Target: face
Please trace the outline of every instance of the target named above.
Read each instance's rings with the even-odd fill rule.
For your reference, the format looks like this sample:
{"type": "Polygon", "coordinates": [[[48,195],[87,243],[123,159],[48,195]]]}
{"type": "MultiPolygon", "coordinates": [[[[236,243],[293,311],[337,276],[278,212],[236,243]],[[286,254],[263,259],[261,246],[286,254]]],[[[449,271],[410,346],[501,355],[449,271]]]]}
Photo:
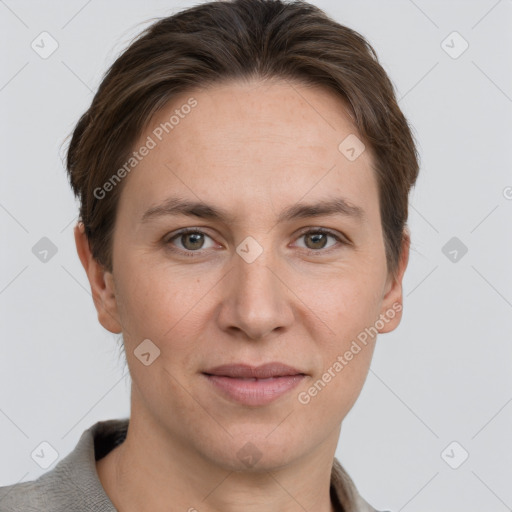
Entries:
{"type": "Polygon", "coordinates": [[[261,455],[258,467],[270,469],[291,462],[326,446],[336,447],[341,422],[353,405],[367,376],[377,333],[391,331],[400,323],[401,281],[406,259],[396,281],[387,272],[376,179],[368,146],[356,159],[360,146],[352,152],[341,141],[357,132],[341,99],[325,89],[276,81],[231,82],[181,95],[157,113],[133,149],[152,146],[124,179],[113,240],[113,274],[105,274],[105,289],[98,291],[105,310],[98,309],[101,323],[112,332],[122,332],[132,380],[132,411],[158,424],[166,435],[211,462],[230,470],[248,469],[243,454],[261,455]],[[293,368],[288,372],[270,368],[271,380],[243,380],[233,367],[212,377],[215,367],[240,364],[253,367],[276,362],[293,368]],[[178,201],[205,205],[177,208],[178,201]],[[175,113],[171,128],[162,129],[175,113]]]}

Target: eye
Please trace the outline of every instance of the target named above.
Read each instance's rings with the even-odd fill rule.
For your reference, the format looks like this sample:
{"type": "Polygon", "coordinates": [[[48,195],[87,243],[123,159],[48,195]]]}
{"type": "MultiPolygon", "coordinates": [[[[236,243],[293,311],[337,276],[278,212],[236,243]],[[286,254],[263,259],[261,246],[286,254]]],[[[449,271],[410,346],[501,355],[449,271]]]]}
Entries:
{"type": "MultiPolygon", "coordinates": [[[[165,239],[164,243],[171,251],[180,253],[186,256],[196,256],[201,254],[203,250],[214,248],[213,242],[209,246],[205,246],[205,237],[213,241],[211,237],[202,231],[196,228],[185,228],[165,239]]],[[[329,252],[338,245],[347,245],[348,243],[343,237],[323,228],[315,228],[302,232],[298,239],[304,239],[306,244],[305,248],[310,254],[315,254],[329,252]],[[336,242],[327,247],[328,238],[332,239],[336,242]]]]}
{"type": "Polygon", "coordinates": [[[172,236],[172,237],[166,239],[165,243],[171,246],[171,250],[175,250],[183,253],[187,255],[193,255],[186,253],[199,252],[204,249],[208,249],[214,246],[206,247],[204,245],[205,237],[211,239],[206,233],[194,228],[185,228],[172,236]],[[173,246],[175,241],[182,245],[176,249],[173,246]]]}
{"type": "Polygon", "coordinates": [[[348,243],[339,236],[330,231],[323,228],[314,228],[302,233],[299,237],[299,239],[305,239],[306,249],[311,253],[317,253],[322,251],[322,249],[326,249],[324,252],[327,252],[338,244],[334,243],[326,247],[327,242],[329,237],[340,244],[344,245],[348,243]]]}

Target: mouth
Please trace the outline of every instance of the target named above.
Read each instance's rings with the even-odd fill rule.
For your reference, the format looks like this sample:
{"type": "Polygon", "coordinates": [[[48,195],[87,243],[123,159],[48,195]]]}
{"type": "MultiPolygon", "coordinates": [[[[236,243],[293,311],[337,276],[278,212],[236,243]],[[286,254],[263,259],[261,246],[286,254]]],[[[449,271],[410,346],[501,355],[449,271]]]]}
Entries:
{"type": "Polygon", "coordinates": [[[234,364],[218,366],[202,373],[212,385],[214,390],[230,400],[240,404],[252,406],[262,406],[270,403],[287,393],[297,386],[308,374],[285,364],[274,362],[255,367],[250,365],[242,364],[234,364]]]}

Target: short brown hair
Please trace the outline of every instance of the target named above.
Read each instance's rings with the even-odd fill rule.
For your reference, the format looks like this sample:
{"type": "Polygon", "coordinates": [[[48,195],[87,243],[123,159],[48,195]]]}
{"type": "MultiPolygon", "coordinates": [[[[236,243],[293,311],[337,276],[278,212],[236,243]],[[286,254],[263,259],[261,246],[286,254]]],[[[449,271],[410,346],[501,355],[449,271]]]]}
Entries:
{"type": "Polygon", "coordinates": [[[73,132],[67,154],[67,171],[73,191],[80,201],[80,215],[94,258],[110,271],[113,267],[111,244],[121,186],[114,187],[106,200],[98,199],[93,191],[101,187],[126,160],[134,144],[153,115],[176,95],[195,87],[206,86],[231,79],[263,78],[281,78],[324,87],[336,92],[349,107],[360,137],[372,150],[379,193],[380,210],[388,271],[396,276],[403,240],[407,235],[408,195],[419,173],[418,155],[409,125],[398,105],[392,84],[369,43],[357,32],[334,21],[317,7],[303,1],[261,0],[233,0],[204,3],[159,20],[144,30],[116,60],[105,75],[89,109],[82,115],[73,132]]]}

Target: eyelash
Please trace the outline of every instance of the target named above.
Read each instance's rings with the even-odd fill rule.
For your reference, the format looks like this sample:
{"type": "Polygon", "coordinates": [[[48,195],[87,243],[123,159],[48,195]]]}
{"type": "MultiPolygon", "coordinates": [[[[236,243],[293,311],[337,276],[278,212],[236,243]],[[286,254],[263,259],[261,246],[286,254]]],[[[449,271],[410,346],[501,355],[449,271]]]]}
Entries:
{"type": "MultiPolygon", "coordinates": [[[[172,246],[171,242],[183,235],[192,233],[195,234],[202,234],[211,238],[208,234],[196,228],[185,228],[175,233],[170,238],[164,237],[164,243],[170,251],[184,255],[187,257],[196,257],[201,256],[204,251],[202,250],[192,251],[179,249],[172,246]]],[[[328,235],[335,239],[340,245],[349,245],[349,242],[344,239],[333,232],[324,228],[308,228],[307,230],[300,233],[299,238],[312,233],[315,234],[323,234],[328,235]]],[[[310,249],[303,249],[310,255],[317,255],[329,253],[333,250],[335,250],[340,247],[333,246],[327,249],[320,249],[316,250],[310,249]]]]}

